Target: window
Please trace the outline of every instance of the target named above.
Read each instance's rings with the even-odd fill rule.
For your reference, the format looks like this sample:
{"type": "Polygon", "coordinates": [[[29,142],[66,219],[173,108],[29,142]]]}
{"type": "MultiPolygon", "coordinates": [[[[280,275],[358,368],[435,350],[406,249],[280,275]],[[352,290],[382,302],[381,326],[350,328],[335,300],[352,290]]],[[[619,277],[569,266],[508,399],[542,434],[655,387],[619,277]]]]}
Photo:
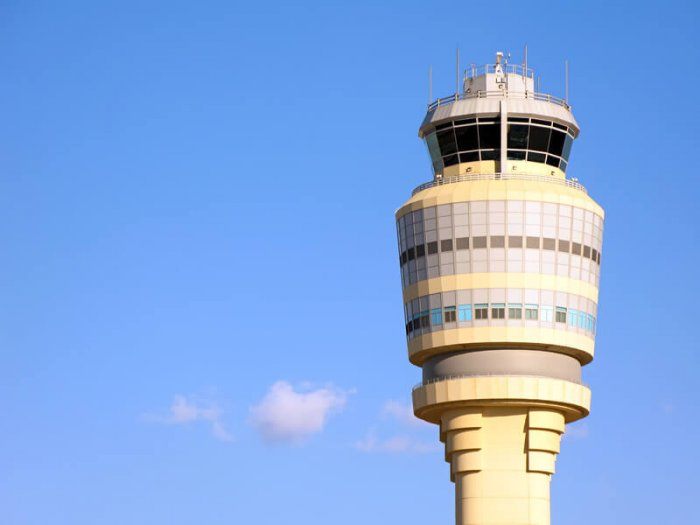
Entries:
{"type": "Polygon", "coordinates": [[[565,140],[566,134],[562,132],[556,130],[552,130],[549,143],[548,150],[550,154],[558,156],[562,156],[565,140]]]}
{"type": "Polygon", "coordinates": [[[473,248],[486,248],[487,244],[487,237],[485,236],[479,236],[477,237],[473,237],[473,248]]]}
{"type": "Polygon", "coordinates": [[[437,241],[432,241],[427,244],[428,252],[429,255],[436,254],[438,250],[437,249],[437,241]]]}
{"type": "Polygon", "coordinates": [[[503,303],[493,303],[491,309],[492,319],[504,319],[505,317],[505,304],[503,303]]]}
{"type": "Polygon", "coordinates": [[[433,326],[442,325],[443,321],[442,320],[442,309],[440,308],[433,308],[435,309],[431,309],[431,325],[433,326]]]}
{"type": "Polygon", "coordinates": [[[522,304],[510,303],[508,306],[508,319],[522,319],[522,304]]]}
{"type": "Polygon", "coordinates": [[[446,240],[441,240],[441,252],[448,252],[452,251],[453,247],[453,244],[452,239],[444,239],[446,240]]]}
{"type": "Polygon", "coordinates": [[[414,260],[415,256],[415,253],[413,248],[409,248],[407,251],[408,255],[408,260],[410,261],[414,260]]]}
{"type": "Polygon", "coordinates": [[[444,309],[444,319],[445,323],[457,322],[456,321],[456,307],[454,306],[446,306],[444,309]]]}
{"type": "Polygon", "coordinates": [[[521,248],[523,245],[523,241],[522,237],[516,236],[509,236],[508,241],[508,246],[511,248],[521,248]]]}
{"type": "Polygon", "coordinates": [[[559,240],[558,243],[560,252],[568,253],[569,251],[569,241],[561,240],[559,240]]]}
{"type": "Polygon", "coordinates": [[[526,158],[526,151],[508,150],[507,155],[507,159],[510,160],[525,160],[526,158]]]}
{"type": "Polygon", "coordinates": [[[530,151],[529,151],[527,155],[527,160],[533,162],[544,163],[547,156],[543,153],[538,153],[530,151]]]}
{"type": "Polygon", "coordinates": [[[540,240],[538,237],[534,237],[528,236],[526,240],[526,244],[527,248],[534,249],[539,249],[540,247],[540,240]]]}
{"type": "Polygon", "coordinates": [[[505,237],[503,236],[491,236],[490,240],[490,244],[491,248],[503,248],[505,244],[505,237]]]}
{"type": "Polygon", "coordinates": [[[479,147],[478,142],[477,127],[473,125],[472,126],[468,126],[456,128],[455,132],[458,149],[460,151],[464,151],[477,150],[479,147]]]}
{"type": "Polygon", "coordinates": [[[500,149],[500,123],[495,123],[493,124],[478,124],[479,144],[480,149],[500,149]]]}
{"type": "Polygon", "coordinates": [[[469,238],[467,237],[461,237],[456,239],[456,246],[457,250],[462,250],[469,249],[469,238]]]}
{"type": "Polygon", "coordinates": [[[547,322],[552,322],[553,318],[553,310],[551,306],[543,306],[540,308],[541,314],[541,320],[547,322]]]}
{"type": "Polygon", "coordinates": [[[529,135],[528,149],[546,153],[548,149],[549,140],[551,129],[531,125],[529,135]]]}
{"type": "Polygon", "coordinates": [[[519,149],[527,149],[528,141],[528,134],[529,126],[520,124],[513,124],[508,126],[508,148],[519,149]]]}
{"type": "Polygon", "coordinates": [[[526,304],[525,307],[525,318],[528,320],[537,320],[538,318],[538,305],[536,304],[526,304]]]}
{"type": "Polygon", "coordinates": [[[574,242],[572,242],[572,253],[576,255],[581,255],[581,244],[574,242]]]}
{"type": "Polygon", "coordinates": [[[430,325],[429,312],[426,310],[420,313],[419,326],[419,327],[424,328],[428,328],[430,325]]]}
{"type": "Polygon", "coordinates": [[[473,152],[460,153],[460,162],[474,162],[479,161],[479,152],[477,151],[471,151],[473,152]]]}
{"type": "Polygon", "coordinates": [[[458,164],[459,160],[457,154],[447,156],[443,157],[443,161],[446,168],[447,167],[453,165],[458,164]]]}
{"type": "Polygon", "coordinates": [[[475,319],[479,320],[482,319],[488,319],[488,304],[475,304],[474,307],[475,319]]]}
{"type": "Polygon", "coordinates": [[[567,315],[567,310],[565,307],[561,307],[557,306],[556,309],[556,317],[555,319],[557,323],[566,323],[567,315]]]}
{"type": "Polygon", "coordinates": [[[421,244],[416,246],[416,257],[424,257],[425,255],[425,245],[421,244]]]}
{"type": "Polygon", "coordinates": [[[455,137],[453,129],[451,128],[437,132],[437,139],[440,147],[440,151],[442,156],[453,154],[457,152],[455,137]]]}
{"type": "Polygon", "coordinates": [[[583,256],[586,258],[590,258],[590,252],[591,248],[588,246],[584,245],[583,250],[583,256]]]}
{"type": "Polygon", "coordinates": [[[577,310],[573,309],[569,309],[568,312],[568,321],[569,326],[573,328],[577,327],[578,323],[578,316],[579,312],[577,310]]]}
{"type": "Polygon", "coordinates": [[[472,313],[471,304],[460,304],[458,308],[458,317],[460,322],[468,321],[472,321],[472,313]]]}
{"type": "Polygon", "coordinates": [[[551,238],[543,238],[542,247],[545,250],[554,250],[555,248],[555,239],[551,238]]]}

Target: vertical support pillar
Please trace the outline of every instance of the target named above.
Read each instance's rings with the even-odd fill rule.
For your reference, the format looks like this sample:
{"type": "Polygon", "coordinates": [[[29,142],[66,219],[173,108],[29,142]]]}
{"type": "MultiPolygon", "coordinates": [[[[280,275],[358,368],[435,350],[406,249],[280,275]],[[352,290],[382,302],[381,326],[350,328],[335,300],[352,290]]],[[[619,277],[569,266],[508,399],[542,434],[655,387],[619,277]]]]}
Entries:
{"type": "Polygon", "coordinates": [[[507,99],[502,99],[500,103],[500,116],[501,120],[500,131],[500,142],[501,146],[500,153],[500,172],[504,174],[508,173],[507,158],[507,134],[508,126],[507,122],[508,116],[507,99]]]}
{"type": "Polygon", "coordinates": [[[557,411],[545,408],[531,409],[527,407],[485,406],[446,411],[441,417],[440,432],[445,445],[445,460],[450,463],[451,478],[455,485],[456,525],[550,525],[550,481],[564,426],[564,416],[557,411]]]}

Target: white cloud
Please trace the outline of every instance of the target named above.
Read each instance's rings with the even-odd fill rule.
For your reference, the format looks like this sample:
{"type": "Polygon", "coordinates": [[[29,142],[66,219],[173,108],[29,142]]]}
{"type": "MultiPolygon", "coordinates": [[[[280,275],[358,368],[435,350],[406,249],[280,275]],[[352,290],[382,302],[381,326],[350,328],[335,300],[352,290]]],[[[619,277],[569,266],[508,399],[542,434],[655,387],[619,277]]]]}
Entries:
{"type": "Polygon", "coordinates": [[[298,443],[303,441],[311,435],[322,431],[330,415],[343,409],[347,400],[348,393],[331,386],[310,390],[310,384],[304,384],[300,391],[296,391],[291,384],[285,381],[278,381],[272,385],[265,397],[257,404],[250,408],[252,424],[267,442],[285,442],[298,443]]]}
{"type": "Polygon", "coordinates": [[[193,398],[188,399],[185,395],[175,395],[168,414],[164,416],[160,415],[146,415],[145,418],[149,421],[173,425],[186,425],[198,422],[204,422],[210,424],[212,435],[222,441],[232,441],[232,436],[226,429],[222,421],[222,411],[218,406],[210,402],[198,401],[193,398]]]}
{"type": "Polygon", "coordinates": [[[562,437],[576,440],[579,439],[585,439],[589,436],[590,432],[588,424],[585,422],[578,422],[567,425],[564,436],[562,437]]]}
{"type": "Polygon", "coordinates": [[[372,430],[363,439],[355,443],[355,448],[363,452],[371,453],[375,452],[396,453],[429,453],[440,449],[439,443],[431,443],[419,441],[412,437],[404,435],[398,435],[384,439],[378,439],[372,430]]]}
{"type": "Polygon", "coordinates": [[[393,400],[387,400],[382,409],[382,413],[384,416],[388,416],[405,425],[415,427],[425,427],[429,424],[415,416],[411,405],[393,400]]]}

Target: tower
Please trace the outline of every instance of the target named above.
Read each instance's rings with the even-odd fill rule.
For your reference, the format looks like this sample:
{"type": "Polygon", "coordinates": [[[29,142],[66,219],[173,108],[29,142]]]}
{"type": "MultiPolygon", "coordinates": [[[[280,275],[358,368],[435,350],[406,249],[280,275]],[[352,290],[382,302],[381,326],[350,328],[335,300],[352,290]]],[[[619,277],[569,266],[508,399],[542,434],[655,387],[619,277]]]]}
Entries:
{"type": "Polygon", "coordinates": [[[550,523],[550,482],[565,425],[589,414],[590,390],[581,382],[581,368],[593,359],[604,212],[576,180],[565,178],[571,147],[580,130],[567,101],[535,91],[533,72],[524,65],[507,64],[498,52],[495,64],[467,69],[458,93],[431,103],[418,133],[427,146],[434,174],[433,180],[414,189],[412,196],[396,213],[407,344],[410,362],[422,368],[422,382],[412,390],[415,416],[437,425],[456,492],[456,525],[545,525],[550,523]]]}

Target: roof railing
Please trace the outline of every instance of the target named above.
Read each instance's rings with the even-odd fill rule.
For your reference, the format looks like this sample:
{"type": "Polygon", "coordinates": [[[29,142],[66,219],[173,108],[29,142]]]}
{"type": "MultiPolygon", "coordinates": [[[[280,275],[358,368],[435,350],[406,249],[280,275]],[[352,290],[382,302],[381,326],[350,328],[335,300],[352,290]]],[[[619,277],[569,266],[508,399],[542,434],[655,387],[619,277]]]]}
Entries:
{"type": "Polygon", "coordinates": [[[412,192],[412,196],[426,189],[438,186],[455,183],[489,180],[501,180],[505,181],[512,180],[518,180],[551,183],[566,186],[583,192],[587,194],[585,187],[576,180],[558,178],[549,175],[516,173],[508,173],[474,174],[468,173],[454,176],[439,178],[422,184],[416,187],[412,192]]]}
{"type": "MultiPolygon", "coordinates": [[[[497,73],[497,64],[487,64],[479,66],[472,65],[465,70],[466,78],[474,78],[486,74],[493,74],[497,73]]],[[[507,74],[515,74],[521,76],[525,76],[528,78],[534,79],[534,71],[531,67],[526,69],[522,64],[500,64],[500,67],[503,72],[507,74]]]]}
{"type": "Polygon", "coordinates": [[[541,375],[524,374],[520,374],[509,372],[503,372],[501,373],[496,372],[492,373],[459,374],[453,375],[442,376],[422,381],[413,386],[412,390],[414,391],[422,387],[439,382],[457,379],[486,377],[486,378],[502,376],[543,379],[556,379],[569,382],[583,386],[588,388],[587,384],[579,380],[573,380],[541,375]]]}
{"type": "Polygon", "coordinates": [[[571,111],[571,107],[564,99],[547,94],[528,91],[522,92],[503,90],[497,90],[495,91],[478,91],[471,93],[464,93],[454,94],[447,97],[439,98],[428,105],[428,112],[432,111],[442,106],[448,105],[460,100],[479,98],[500,98],[523,99],[529,99],[548,102],[561,106],[571,111]]]}

